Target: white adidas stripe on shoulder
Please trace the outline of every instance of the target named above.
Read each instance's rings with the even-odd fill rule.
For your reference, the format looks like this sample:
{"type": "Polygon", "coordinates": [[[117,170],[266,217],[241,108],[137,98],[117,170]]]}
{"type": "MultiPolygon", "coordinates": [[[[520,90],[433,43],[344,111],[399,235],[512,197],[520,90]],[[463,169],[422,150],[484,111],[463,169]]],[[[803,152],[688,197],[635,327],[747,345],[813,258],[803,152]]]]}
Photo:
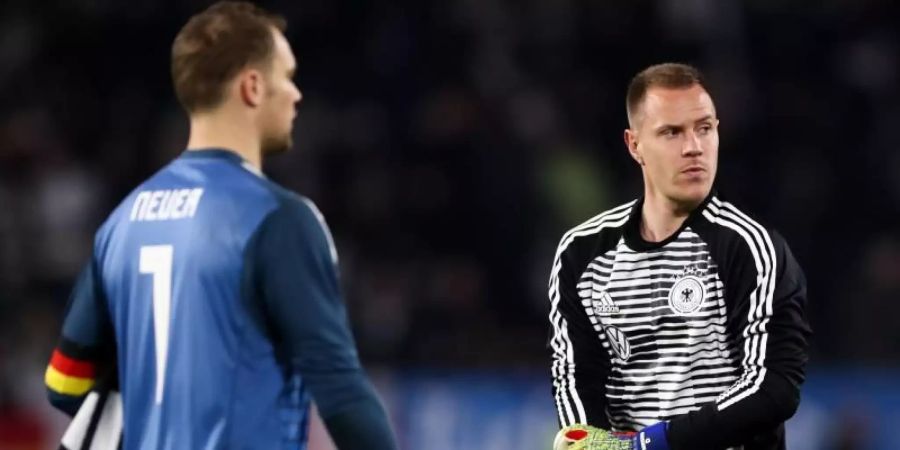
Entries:
{"type": "Polygon", "coordinates": [[[732,205],[713,196],[702,213],[704,217],[712,223],[728,228],[736,232],[747,244],[753,258],[757,274],[757,285],[750,295],[747,322],[742,332],[744,340],[744,356],[742,363],[744,373],[734,385],[721,394],[717,400],[719,410],[723,410],[758,391],[766,375],[765,362],[768,334],[767,325],[772,315],[776,268],[776,255],[769,233],[765,228],[732,205]]]}
{"type": "Polygon", "coordinates": [[[620,216],[623,212],[626,213],[625,218],[630,212],[637,200],[632,201],[608,210],[582,223],[566,232],[563,236],[557,249],[556,256],[556,260],[575,237],[592,234],[599,232],[601,228],[597,228],[597,225],[615,216],[620,216]]]}
{"type": "Polygon", "coordinates": [[[575,370],[574,351],[568,333],[568,323],[558,310],[559,296],[559,285],[558,274],[561,267],[561,255],[576,237],[594,234],[609,226],[619,226],[626,221],[636,200],[635,200],[602,213],[575,227],[564,234],[557,249],[551,271],[548,296],[551,302],[549,317],[554,332],[551,340],[554,356],[551,371],[554,380],[555,396],[560,423],[564,426],[588,422],[582,401],[576,389],[574,374],[575,370]]]}
{"type": "Polygon", "coordinates": [[[314,214],[326,238],[333,264],[338,264],[338,255],[332,234],[325,220],[324,216],[313,201],[305,197],[301,197],[302,201],[307,205],[314,214]]]}

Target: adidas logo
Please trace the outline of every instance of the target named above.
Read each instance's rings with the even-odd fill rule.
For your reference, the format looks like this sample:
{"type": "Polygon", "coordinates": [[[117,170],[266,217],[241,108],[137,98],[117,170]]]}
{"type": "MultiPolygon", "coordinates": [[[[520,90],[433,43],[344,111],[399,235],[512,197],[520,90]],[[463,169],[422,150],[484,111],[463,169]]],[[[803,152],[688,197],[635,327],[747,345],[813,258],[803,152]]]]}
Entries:
{"type": "Polygon", "coordinates": [[[619,308],[612,300],[610,295],[605,291],[594,291],[592,295],[592,307],[595,315],[610,315],[619,313],[619,308]]]}

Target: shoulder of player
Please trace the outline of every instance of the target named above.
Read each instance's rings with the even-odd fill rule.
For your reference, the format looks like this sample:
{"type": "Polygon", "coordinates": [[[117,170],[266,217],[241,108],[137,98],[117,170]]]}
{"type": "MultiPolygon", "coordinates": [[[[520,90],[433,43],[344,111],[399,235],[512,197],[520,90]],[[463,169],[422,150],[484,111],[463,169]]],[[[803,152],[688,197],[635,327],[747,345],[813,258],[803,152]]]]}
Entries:
{"type": "Polygon", "coordinates": [[[314,202],[308,198],[302,195],[270,182],[270,191],[276,201],[277,205],[269,214],[269,216],[288,221],[306,227],[312,226],[325,228],[325,224],[324,217],[314,202]]]}
{"type": "Polygon", "coordinates": [[[301,232],[321,234],[327,242],[329,247],[333,247],[333,238],[324,216],[315,203],[307,197],[283,187],[273,182],[269,182],[271,192],[276,198],[278,206],[269,213],[269,220],[279,220],[301,232]]]}
{"type": "Polygon", "coordinates": [[[747,257],[763,260],[767,258],[774,258],[786,245],[783,237],[768,224],[747,212],[744,208],[724,199],[718,195],[713,195],[703,208],[702,215],[704,222],[710,224],[709,228],[714,235],[713,239],[719,242],[718,247],[726,251],[730,249],[732,253],[736,251],[747,257]]]}
{"type": "Polygon", "coordinates": [[[595,242],[600,239],[609,234],[620,234],[624,226],[632,212],[637,200],[633,200],[623,204],[607,210],[568,230],[562,237],[557,248],[556,257],[557,258],[570,249],[578,246],[583,242],[595,242]]]}
{"type": "Polygon", "coordinates": [[[338,257],[333,237],[323,215],[313,201],[306,197],[276,185],[274,191],[279,201],[278,206],[271,211],[263,222],[263,226],[259,229],[257,234],[266,234],[270,232],[274,232],[271,237],[277,241],[286,236],[303,239],[326,252],[333,263],[337,263],[338,257]]]}

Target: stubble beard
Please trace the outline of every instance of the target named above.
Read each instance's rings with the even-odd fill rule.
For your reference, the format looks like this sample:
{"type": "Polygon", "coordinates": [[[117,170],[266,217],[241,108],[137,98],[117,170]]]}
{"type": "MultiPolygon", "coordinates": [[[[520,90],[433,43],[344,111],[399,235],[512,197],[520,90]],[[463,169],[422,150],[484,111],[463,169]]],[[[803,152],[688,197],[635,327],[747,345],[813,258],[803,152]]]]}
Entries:
{"type": "Polygon", "coordinates": [[[262,155],[269,155],[282,153],[288,151],[292,146],[292,135],[290,131],[279,136],[271,136],[264,138],[261,144],[262,155]]]}

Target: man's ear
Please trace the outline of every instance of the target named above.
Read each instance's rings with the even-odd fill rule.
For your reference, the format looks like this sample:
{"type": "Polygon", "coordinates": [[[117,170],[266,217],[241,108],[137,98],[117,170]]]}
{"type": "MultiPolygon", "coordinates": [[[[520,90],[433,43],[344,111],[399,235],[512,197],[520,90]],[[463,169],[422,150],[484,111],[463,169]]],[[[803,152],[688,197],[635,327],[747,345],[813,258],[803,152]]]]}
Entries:
{"type": "Polygon", "coordinates": [[[643,166],[644,162],[638,143],[638,137],[636,132],[629,128],[624,131],[624,140],[629,153],[634,160],[640,165],[643,166]]]}
{"type": "Polygon", "coordinates": [[[241,99],[247,106],[258,107],[261,103],[265,93],[264,81],[262,75],[258,70],[252,69],[248,69],[241,72],[238,82],[238,87],[241,99]]]}

